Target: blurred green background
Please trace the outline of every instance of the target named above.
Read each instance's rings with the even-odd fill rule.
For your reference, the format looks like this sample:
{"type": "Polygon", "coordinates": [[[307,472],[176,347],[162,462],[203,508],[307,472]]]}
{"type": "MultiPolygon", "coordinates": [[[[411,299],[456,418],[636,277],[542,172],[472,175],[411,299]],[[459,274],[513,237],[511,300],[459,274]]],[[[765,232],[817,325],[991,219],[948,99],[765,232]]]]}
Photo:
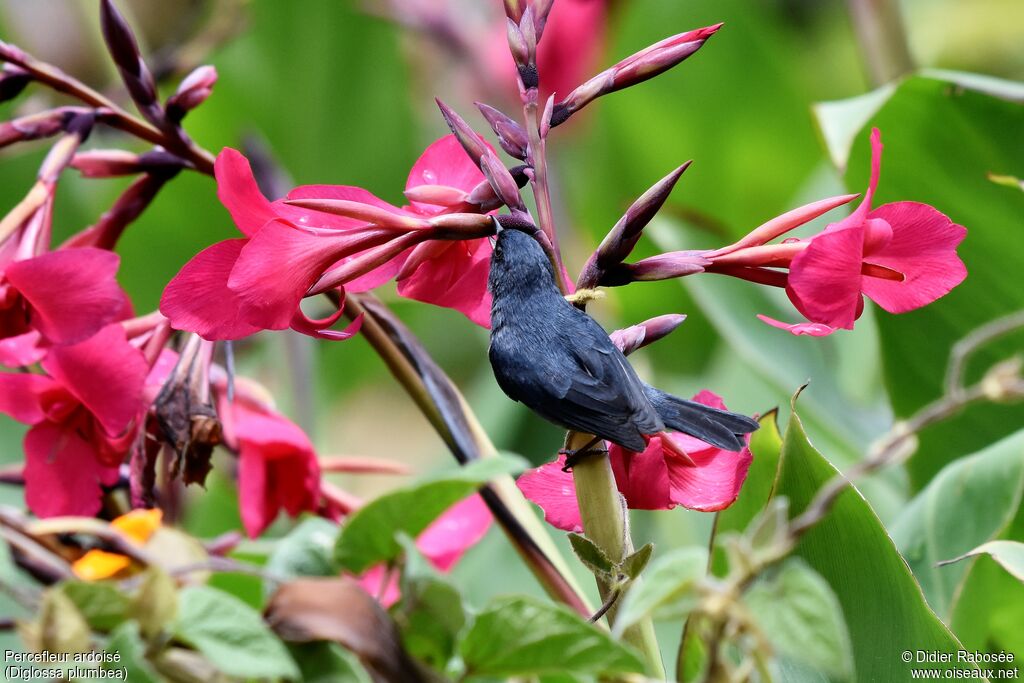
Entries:
{"type": "MultiPolygon", "coordinates": [[[[835,0],[629,0],[615,5],[603,66],[667,35],[721,21],[726,25],[695,57],[660,79],[603,99],[555,136],[549,146],[556,175],[556,205],[570,272],[574,272],[631,201],[680,162],[695,159],[636,255],[724,244],[766,220],[805,201],[867,186],[867,151],[861,135],[852,152],[848,178],[831,164],[812,112],[813,103],[861,95],[871,89],[845,3],[835,0]]],[[[188,133],[213,152],[253,135],[263,141],[294,182],[363,185],[386,200],[400,204],[407,170],[425,146],[445,131],[431,99],[437,93],[483,130],[471,103],[476,94],[454,75],[429,42],[363,12],[354,0],[178,0],[122,0],[119,4],[138,28],[155,65],[174,71],[173,54],[190,64],[213,63],[221,75],[211,98],[185,120],[188,133]]],[[[670,338],[632,357],[643,377],[682,396],[709,387],[740,412],[759,413],[788,404],[792,391],[810,379],[800,403],[812,441],[840,468],[854,462],[893,421],[878,334],[896,334],[870,305],[855,331],[824,339],[792,337],[753,320],[757,311],[795,322],[797,315],[778,294],[708,276],[618,289],[592,309],[609,330],[668,312],[687,313],[688,321],[670,338]]],[[[442,444],[364,341],[318,343],[281,333],[265,334],[239,345],[239,369],[273,389],[283,411],[308,429],[321,454],[372,455],[408,462],[420,473],[449,463],[442,444]]],[[[486,333],[455,312],[400,299],[387,287],[382,294],[463,390],[497,445],[539,463],[553,458],[562,434],[501,395],[486,363],[486,333]]],[[[154,308],[166,283],[196,251],[235,232],[210,178],[184,173],[168,186],[121,242],[121,280],[141,314],[154,308]]],[[[902,5],[911,50],[919,66],[969,70],[1014,80],[1024,80],[1024,5],[1017,0],[909,0],[902,5]]],[[[6,0],[0,3],[0,35],[113,95],[122,93],[102,48],[94,3],[77,0],[6,0]]],[[[915,163],[942,163],[955,149],[912,160],[911,138],[929,125],[943,129],[948,112],[924,108],[911,117],[889,115],[880,200],[915,199],[929,202],[971,230],[971,196],[919,196],[887,190],[887,178],[913,174],[915,163]]],[[[496,531],[455,570],[471,601],[501,592],[538,590],[496,531]]],[[[54,225],[59,238],[93,223],[128,182],[84,180],[69,172],[61,183],[54,225]]],[[[633,515],[637,542],[705,543],[711,517],[679,510],[668,513],[633,515]]],[[[205,537],[240,527],[232,487],[216,477],[206,492],[193,496],[186,525],[205,537]]],[[[921,475],[893,469],[862,487],[884,523],[890,521],[939,466],[923,465],[921,475]]],[[[28,188],[47,146],[41,144],[5,149],[0,157],[0,206],[12,207],[28,188]]],[[[0,424],[0,462],[18,462],[22,429],[5,418],[0,424]]],[[[394,478],[339,477],[343,487],[365,497],[394,485],[394,478]]],[[[50,95],[32,87],[17,102],[1,105],[3,118],[45,106],[50,95]]],[[[1016,167],[987,169],[1024,176],[1024,137],[985,159],[1016,159],[1016,167]]],[[[935,439],[914,458],[941,464],[982,444],[951,454],[935,439]]],[[[900,337],[912,345],[929,346],[928,323],[919,321],[900,337]]],[[[116,134],[100,129],[88,143],[97,148],[133,145],[116,134]]],[[[19,492],[5,488],[0,501],[20,504],[19,492]]],[[[1013,309],[997,302],[982,320],[1013,309]]],[[[1005,264],[1021,263],[1021,252],[1010,249],[1005,264]]],[[[984,444],[1010,431],[999,424],[984,444]]],[[[1011,113],[1002,126],[1020,126],[1020,116],[1011,113]]],[[[1008,411],[1005,417],[1019,427],[1020,411],[1008,411]]]]}

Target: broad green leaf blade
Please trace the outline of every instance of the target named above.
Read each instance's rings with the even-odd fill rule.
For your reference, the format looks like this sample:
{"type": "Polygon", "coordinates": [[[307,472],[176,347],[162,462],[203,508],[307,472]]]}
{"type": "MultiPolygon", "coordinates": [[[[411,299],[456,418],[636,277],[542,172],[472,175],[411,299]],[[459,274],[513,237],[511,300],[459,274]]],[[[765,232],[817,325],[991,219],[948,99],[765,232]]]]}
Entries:
{"type": "Polygon", "coordinates": [[[642,581],[632,584],[621,602],[615,619],[614,632],[619,635],[634,624],[648,616],[682,616],[688,612],[696,598],[695,585],[707,574],[708,554],[705,548],[678,548],[655,559],[651,563],[642,581]]]}
{"type": "Polygon", "coordinates": [[[190,586],[179,593],[178,615],[173,625],[174,636],[198,650],[215,666],[225,674],[246,678],[299,678],[299,671],[284,645],[263,622],[259,613],[237,598],[206,586],[190,586]]]}
{"type": "Polygon", "coordinates": [[[476,618],[460,645],[460,651],[468,677],[523,676],[566,673],[578,675],[600,675],[643,671],[643,663],[633,652],[610,637],[608,633],[585,621],[566,608],[524,597],[497,598],[476,618]]]}
{"type": "MultiPolygon", "coordinates": [[[[321,517],[308,517],[284,537],[277,542],[265,566],[267,573],[274,578],[289,579],[301,576],[334,576],[337,572],[333,560],[333,551],[338,535],[339,529],[337,525],[321,517]]],[[[276,582],[266,582],[264,588],[265,596],[269,596],[276,588],[276,582]]]]}
{"type": "Polygon", "coordinates": [[[105,632],[113,630],[126,619],[130,601],[113,582],[96,582],[70,581],[60,585],[59,589],[65,594],[78,609],[92,629],[105,632]]]}
{"type": "MultiPolygon", "coordinates": [[[[1024,109],[1018,104],[967,89],[958,84],[927,77],[911,77],[903,83],[859,135],[852,150],[846,182],[850,191],[862,191],[867,185],[870,158],[868,135],[870,127],[879,127],[885,148],[875,206],[893,201],[910,200],[930,204],[969,230],[958,251],[968,270],[968,278],[949,294],[924,308],[897,316],[880,311],[876,316],[881,338],[886,382],[896,415],[905,418],[940,396],[950,347],[981,324],[1024,307],[1024,291],[1012,274],[1019,272],[1024,245],[1024,193],[990,182],[988,173],[1024,174],[1024,109]]],[[[978,405],[923,431],[917,453],[907,465],[914,488],[919,490],[950,461],[983,448],[1016,430],[1024,421],[1024,405],[978,405]]],[[[986,368],[1019,350],[1024,333],[1017,333],[982,350],[969,366],[969,380],[977,379],[986,368]]]]}
{"type": "Polygon", "coordinates": [[[838,600],[827,582],[804,562],[795,558],[789,560],[777,571],[756,583],[746,594],[743,600],[766,636],[780,655],[838,678],[849,679],[852,671],[852,658],[849,639],[838,600]]]}
{"type": "Polygon", "coordinates": [[[846,168],[851,147],[857,134],[895,92],[896,84],[886,84],[875,90],[855,97],[837,101],[823,102],[813,105],[813,111],[832,163],[841,170],[846,168]]]}
{"type": "Polygon", "coordinates": [[[968,563],[936,567],[938,562],[970,553],[972,549],[998,536],[1012,522],[1024,491],[1024,430],[976,454],[947,465],[909,505],[890,529],[890,533],[921,586],[932,608],[946,623],[950,620],[956,593],[970,567],[968,563]]]}
{"type": "MultiPolygon", "coordinates": [[[[919,586],[874,512],[856,489],[848,488],[838,499],[829,515],[807,533],[795,552],[828,582],[841,604],[853,648],[855,681],[900,681],[909,679],[909,666],[899,659],[904,651],[919,649],[954,653],[959,647],[957,640],[930,609],[919,586]]],[[[791,514],[799,514],[823,485],[837,474],[836,470],[808,441],[799,417],[794,413],[787,428],[782,451],[782,467],[776,494],[789,498],[791,514]]]]}
{"type": "Polygon", "coordinates": [[[997,540],[988,542],[957,558],[943,562],[943,566],[971,557],[986,554],[990,556],[1008,572],[1019,580],[1024,582],[1024,543],[1004,540],[997,540]]]}
{"type": "Polygon", "coordinates": [[[416,485],[387,494],[376,499],[351,516],[343,528],[335,546],[334,559],[342,567],[356,574],[361,573],[374,564],[395,559],[402,550],[395,536],[401,532],[414,538],[431,524],[434,520],[455,503],[473,493],[489,480],[499,475],[517,473],[528,465],[520,458],[504,456],[479,461],[416,485]]]}

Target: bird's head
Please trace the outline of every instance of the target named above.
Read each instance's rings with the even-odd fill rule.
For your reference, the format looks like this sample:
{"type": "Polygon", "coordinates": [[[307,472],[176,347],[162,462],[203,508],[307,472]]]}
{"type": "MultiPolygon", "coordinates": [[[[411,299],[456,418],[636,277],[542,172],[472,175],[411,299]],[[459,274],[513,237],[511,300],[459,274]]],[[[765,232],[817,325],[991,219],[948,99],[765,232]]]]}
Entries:
{"type": "Polygon", "coordinates": [[[496,231],[497,235],[491,260],[490,275],[490,284],[492,291],[499,296],[510,288],[521,290],[540,288],[557,288],[552,267],[548,257],[537,238],[538,229],[530,219],[514,215],[495,216],[496,231]]]}

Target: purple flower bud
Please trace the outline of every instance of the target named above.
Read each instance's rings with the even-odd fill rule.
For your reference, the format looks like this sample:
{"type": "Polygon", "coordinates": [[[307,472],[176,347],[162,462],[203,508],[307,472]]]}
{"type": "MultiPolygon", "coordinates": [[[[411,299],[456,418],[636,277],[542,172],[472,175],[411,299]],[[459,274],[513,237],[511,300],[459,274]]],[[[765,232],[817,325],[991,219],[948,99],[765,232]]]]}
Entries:
{"type": "Polygon", "coordinates": [[[218,74],[214,66],[205,65],[197,68],[182,80],[176,93],[168,98],[165,109],[168,120],[176,123],[181,121],[187,113],[202,103],[212,93],[212,89],[218,78],[218,74]]]}
{"type": "Polygon", "coordinates": [[[506,21],[508,43],[514,61],[520,69],[529,64],[529,60],[530,52],[525,38],[519,25],[510,19],[506,21]]]}
{"type": "Polygon", "coordinates": [[[514,120],[498,110],[486,104],[477,102],[476,105],[490,125],[497,136],[502,149],[512,157],[522,160],[526,158],[528,145],[528,136],[521,126],[514,120]]]}
{"type": "Polygon", "coordinates": [[[492,151],[488,150],[480,160],[480,168],[502,202],[511,209],[525,211],[525,207],[516,182],[506,168],[492,151]]]}
{"type": "Polygon", "coordinates": [[[642,234],[643,230],[662,207],[679,179],[693,161],[687,161],[658,182],[633,203],[600,244],[595,253],[599,266],[606,268],[623,261],[629,256],[642,234]]]}
{"type": "Polygon", "coordinates": [[[552,126],[557,126],[597,97],[638,84],[662,73],[680,63],[699,49],[723,24],[711,26],[672,36],[628,57],[575,89],[556,107],[552,120],[552,126]]]}
{"type": "MultiPolygon", "coordinates": [[[[70,118],[71,108],[58,108],[17,118],[0,124],[0,148],[17,142],[44,138],[52,136],[64,131],[66,125],[70,118]]],[[[88,111],[82,108],[82,112],[88,111]]]]}
{"type": "Polygon", "coordinates": [[[538,43],[541,41],[544,29],[546,25],[549,14],[554,4],[554,0],[534,0],[533,6],[534,16],[534,22],[536,34],[536,39],[538,43]]]}
{"type": "Polygon", "coordinates": [[[504,0],[505,15],[512,21],[519,22],[523,14],[527,0],[504,0]]]}
{"type": "Polygon", "coordinates": [[[29,73],[19,67],[9,64],[5,64],[0,75],[0,102],[6,102],[18,96],[33,79],[29,73]]]}
{"type": "Polygon", "coordinates": [[[430,219],[430,223],[433,227],[432,237],[436,239],[458,240],[479,238],[494,234],[495,229],[492,217],[484,214],[470,213],[454,213],[450,214],[443,214],[430,219]]]}
{"type": "Polygon", "coordinates": [[[681,314],[667,314],[650,319],[639,324],[612,332],[609,336],[611,340],[620,350],[624,355],[628,355],[634,351],[661,339],[668,335],[685,321],[686,316],[681,314]]]}
{"type": "Polygon", "coordinates": [[[187,165],[180,158],[161,150],[156,150],[140,155],[121,150],[104,149],[106,150],[90,150],[76,154],[69,165],[80,172],[85,177],[100,178],[124,176],[150,172],[175,172],[187,165]]]}
{"type": "Polygon", "coordinates": [[[437,104],[449,128],[456,137],[470,158],[479,166],[481,158],[487,154],[489,150],[481,138],[458,114],[439,99],[435,99],[437,104]]]}
{"type": "Polygon", "coordinates": [[[144,62],[132,29],[114,5],[112,0],[101,0],[100,7],[102,32],[109,51],[133,100],[138,106],[141,113],[148,119],[158,118],[157,92],[155,82],[144,62]]]}

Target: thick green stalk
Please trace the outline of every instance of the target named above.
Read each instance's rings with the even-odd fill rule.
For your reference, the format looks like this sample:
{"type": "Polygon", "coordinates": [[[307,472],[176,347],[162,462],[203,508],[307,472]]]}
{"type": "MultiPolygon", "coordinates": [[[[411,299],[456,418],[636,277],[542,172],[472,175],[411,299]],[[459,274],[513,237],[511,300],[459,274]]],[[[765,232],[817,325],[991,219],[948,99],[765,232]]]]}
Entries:
{"type": "MultiPolygon", "coordinates": [[[[572,468],[584,532],[612,561],[618,561],[634,551],[630,536],[623,500],[617,489],[608,455],[587,456],[572,468]]],[[[623,633],[624,640],[638,650],[644,657],[648,676],[661,680],[665,679],[665,671],[652,620],[647,618],[623,633]]],[[[566,448],[572,450],[584,447],[593,437],[589,435],[570,432],[566,448]]],[[[604,601],[612,588],[604,581],[597,579],[598,587],[604,601]]],[[[618,605],[612,605],[606,615],[610,624],[614,624],[618,605]]]]}

